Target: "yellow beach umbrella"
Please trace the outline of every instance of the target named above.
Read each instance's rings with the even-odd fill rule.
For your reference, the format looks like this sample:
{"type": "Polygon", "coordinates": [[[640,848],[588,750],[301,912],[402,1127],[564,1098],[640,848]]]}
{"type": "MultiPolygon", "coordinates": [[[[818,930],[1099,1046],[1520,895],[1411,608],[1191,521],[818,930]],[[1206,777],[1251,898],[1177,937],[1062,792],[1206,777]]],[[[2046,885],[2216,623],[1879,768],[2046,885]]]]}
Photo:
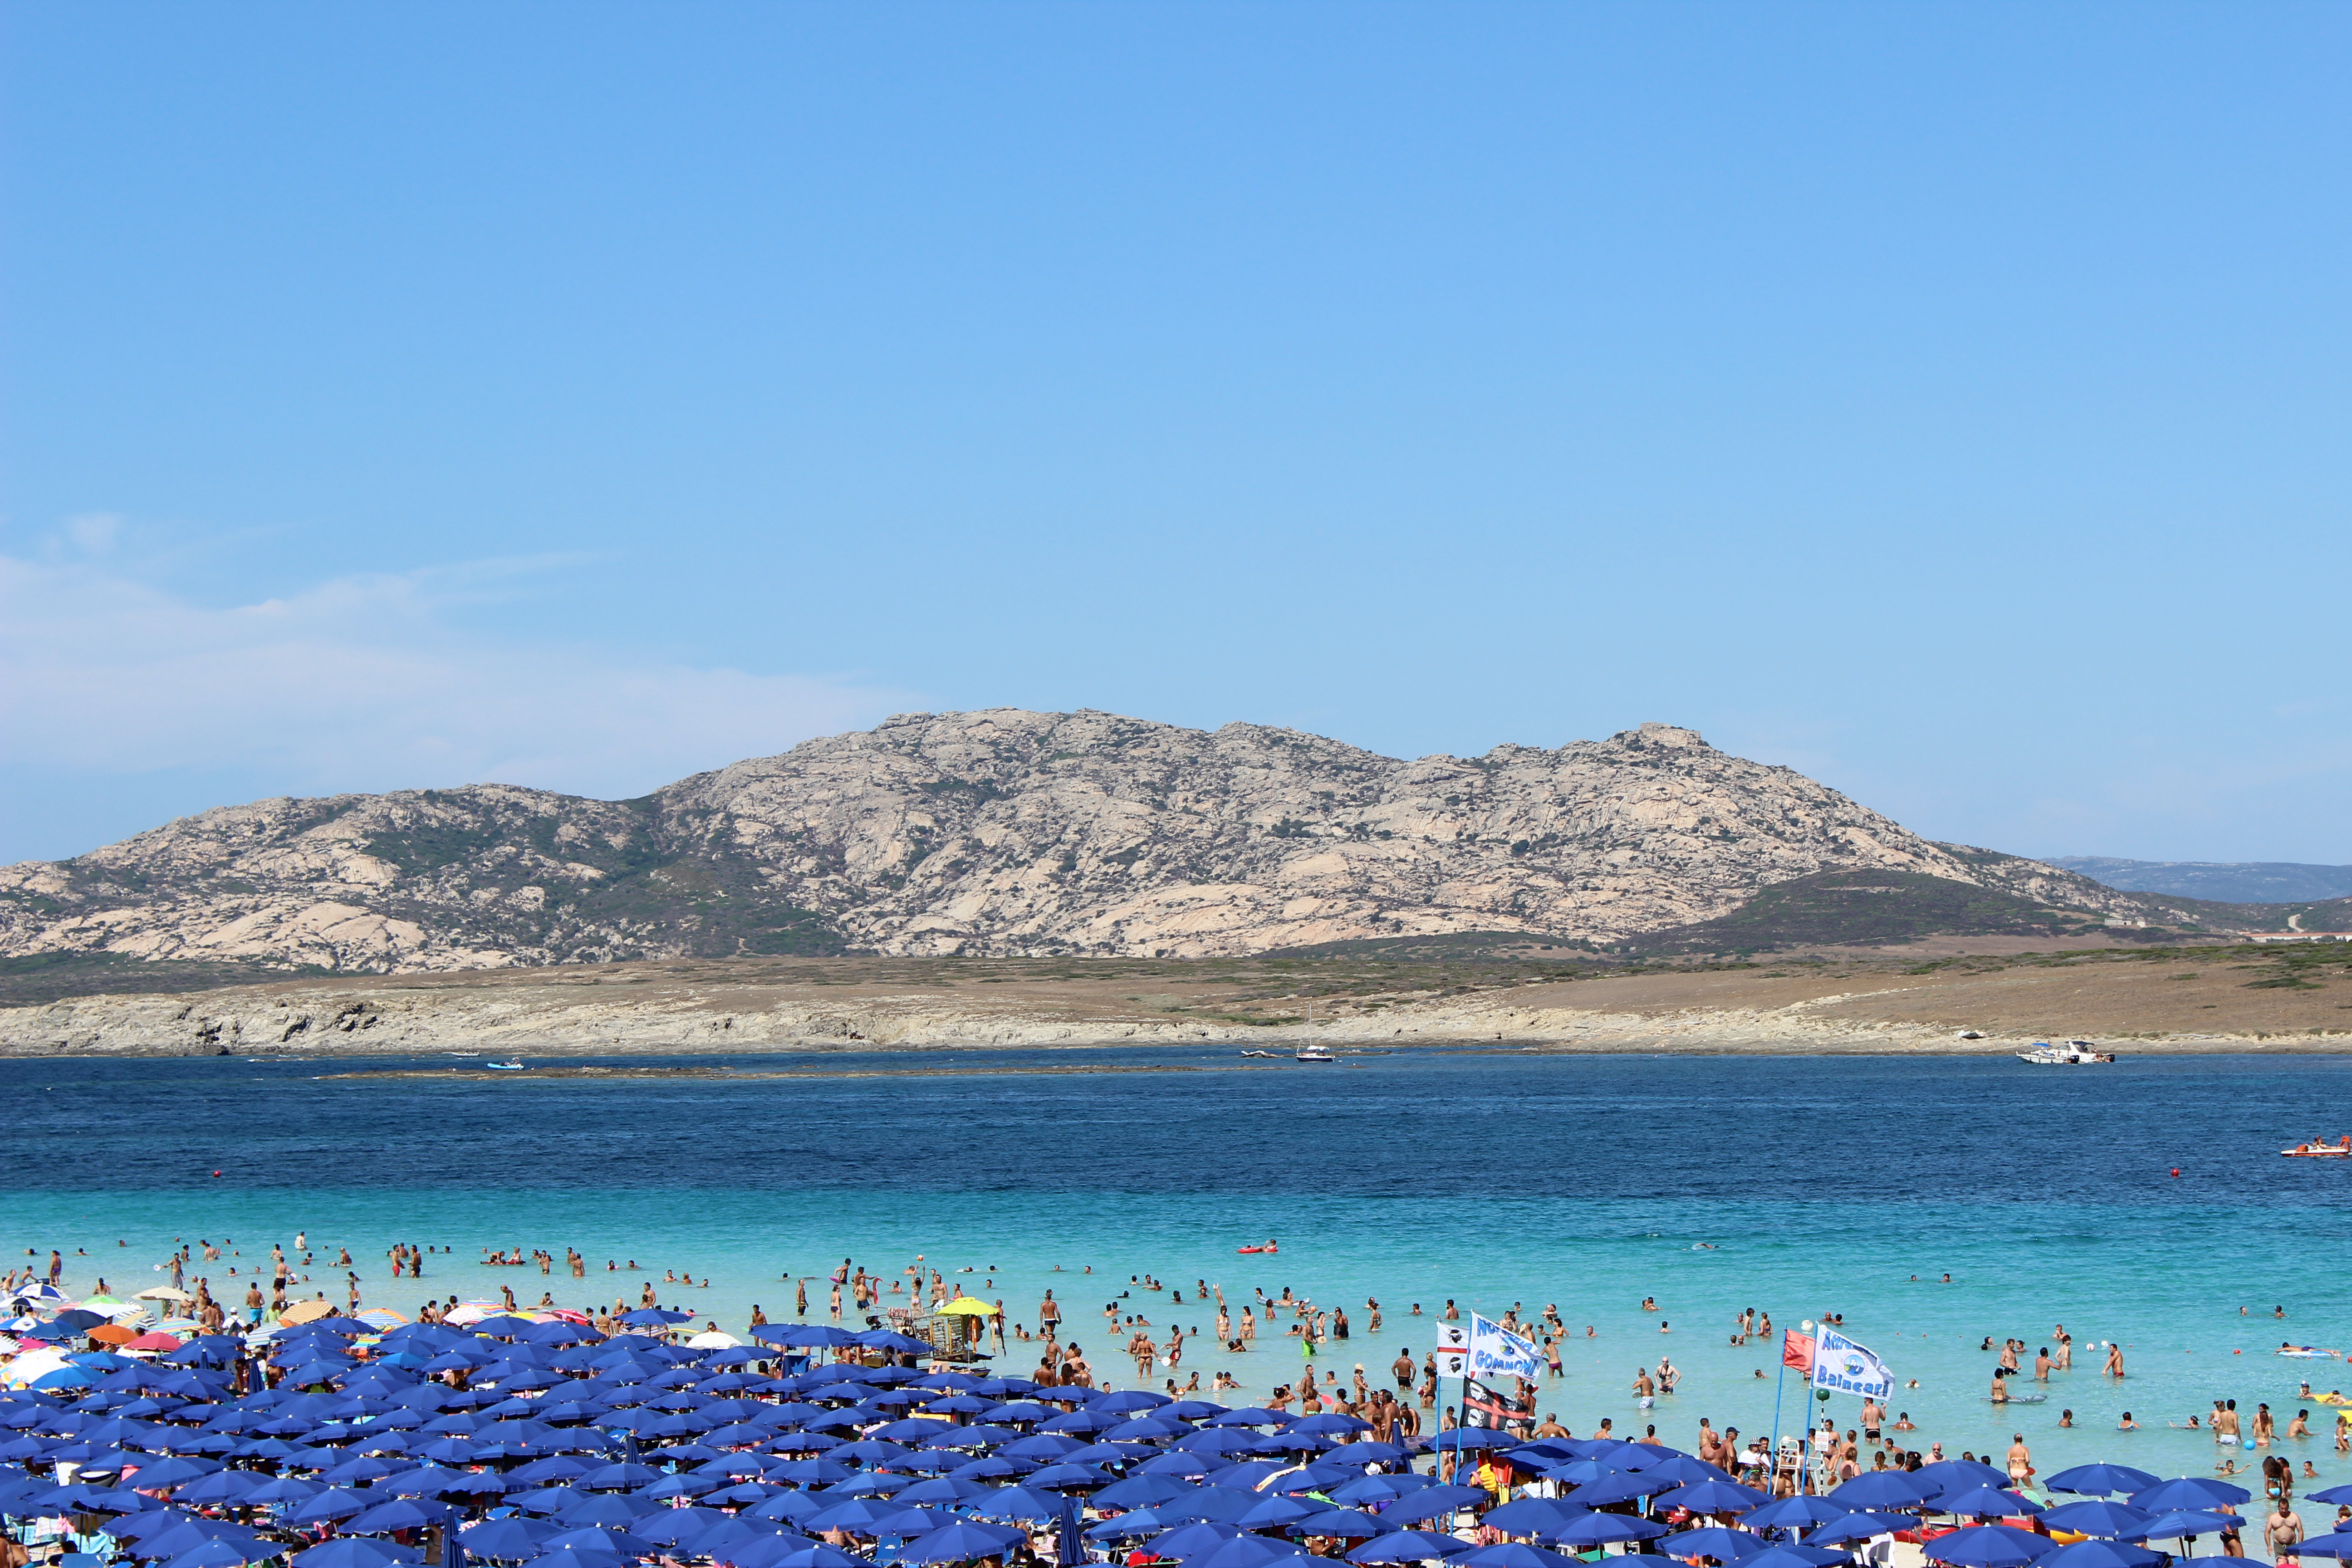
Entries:
{"type": "Polygon", "coordinates": [[[282,1325],[294,1326],[334,1315],[335,1309],[325,1300],[315,1300],[295,1303],[280,1315],[278,1321],[282,1325]]]}
{"type": "Polygon", "coordinates": [[[965,1295],[950,1301],[939,1310],[941,1314],[992,1317],[1000,1314],[1000,1309],[979,1299],[965,1295]]]}

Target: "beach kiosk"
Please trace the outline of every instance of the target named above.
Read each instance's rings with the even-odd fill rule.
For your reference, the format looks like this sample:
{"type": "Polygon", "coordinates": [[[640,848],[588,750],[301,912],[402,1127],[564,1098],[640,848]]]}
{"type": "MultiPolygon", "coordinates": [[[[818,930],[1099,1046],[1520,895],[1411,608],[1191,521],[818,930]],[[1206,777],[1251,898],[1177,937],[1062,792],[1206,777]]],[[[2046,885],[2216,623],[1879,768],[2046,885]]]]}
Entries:
{"type": "Polygon", "coordinates": [[[1000,1315],[998,1307],[966,1294],[946,1303],[936,1311],[917,1319],[911,1333],[931,1344],[933,1361],[958,1363],[974,1363],[992,1359],[982,1347],[991,1320],[1000,1315]]]}

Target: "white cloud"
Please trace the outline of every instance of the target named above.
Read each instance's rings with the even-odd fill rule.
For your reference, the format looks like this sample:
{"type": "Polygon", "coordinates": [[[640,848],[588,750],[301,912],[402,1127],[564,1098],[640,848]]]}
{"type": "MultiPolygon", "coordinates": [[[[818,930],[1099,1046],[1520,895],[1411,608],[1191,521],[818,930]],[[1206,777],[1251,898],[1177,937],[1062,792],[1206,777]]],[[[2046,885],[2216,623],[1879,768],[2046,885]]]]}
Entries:
{"type": "MultiPolygon", "coordinates": [[[[499,780],[610,798],[636,795],[688,773],[779,751],[813,735],[865,726],[911,703],[905,694],[824,675],[768,675],[630,660],[604,648],[506,643],[449,626],[446,612],[526,567],[492,563],[443,572],[334,578],[289,597],[229,608],[204,605],[89,560],[38,562],[0,555],[0,739],[14,763],[97,773],[226,767],[264,772],[290,794],[499,780]]],[[[77,520],[75,542],[92,553],[113,543],[113,520],[77,520]]]]}
{"type": "Polygon", "coordinates": [[[75,545],[87,552],[100,553],[110,551],[116,543],[121,526],[121,519],[115,514],[100,512],[81,515],[72,519],[66,524],[65,532],[75,545]]]}

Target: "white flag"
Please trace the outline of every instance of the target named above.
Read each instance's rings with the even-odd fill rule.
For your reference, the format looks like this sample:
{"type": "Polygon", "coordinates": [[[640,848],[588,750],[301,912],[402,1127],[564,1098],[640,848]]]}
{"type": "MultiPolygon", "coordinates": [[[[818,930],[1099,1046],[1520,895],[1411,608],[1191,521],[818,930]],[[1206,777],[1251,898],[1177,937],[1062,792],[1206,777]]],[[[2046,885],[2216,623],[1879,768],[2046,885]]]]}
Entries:
{"type": "Polygon", "coordinates": [[[1871,1350],[1824,1326],[1819,1331],[1811,1378],[1811,1386],[1884,1401],[1892,1396],[1893,1382],[1891,1372],[1871,1350]]]}
{"type": "Polygon", "coordinates": [[[1438,1340],[1433,1354],[1436,1372],[1440,1377],[1459,1378],[1468,1373],[1469,1331],[1460,1324],[1440,1322],[1435,1329],[1438,1340]]]}
{"type": "Polygon", "coordinates": [[[1485,1382],[1502,1377],[1517,1377],[1534,1382],[1542,1370],[1538,1352],[1533,1342],[1474,1312],[1469,1341],[1469,1375],[1485,1382]]]}

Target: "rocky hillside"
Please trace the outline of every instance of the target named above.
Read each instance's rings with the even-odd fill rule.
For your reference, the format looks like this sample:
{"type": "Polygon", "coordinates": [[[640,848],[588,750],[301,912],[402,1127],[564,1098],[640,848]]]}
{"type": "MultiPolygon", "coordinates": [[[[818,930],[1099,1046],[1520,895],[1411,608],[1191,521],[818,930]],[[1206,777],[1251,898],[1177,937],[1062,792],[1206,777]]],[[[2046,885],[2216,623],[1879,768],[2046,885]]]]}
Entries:
{"type": "Polygon", "coordinates": [[[413,972],[683,955],[873,952],[1192,956],[1463,931],[1522,931],[1543,942],[1602,944],[1722,917],[1769,885],[1835,871],[1889,870],[1949,879],[2133,925],[2165,917],[2154,902],[2035,862],[1928,841],[1801,774],[1722,754],[1692,731],[1661,724],[1549,750],[1505,745],[1476,758],[1390,759],[1298,731],[1236,723],[1210,733],[1097,712],[999,711],[909,716],[684,780],[640,799],[605,803],[503,785],[259,802],[201,813],[69,861],[0,869],[0,962],[281,965],[341,971],[413,972]]]}

